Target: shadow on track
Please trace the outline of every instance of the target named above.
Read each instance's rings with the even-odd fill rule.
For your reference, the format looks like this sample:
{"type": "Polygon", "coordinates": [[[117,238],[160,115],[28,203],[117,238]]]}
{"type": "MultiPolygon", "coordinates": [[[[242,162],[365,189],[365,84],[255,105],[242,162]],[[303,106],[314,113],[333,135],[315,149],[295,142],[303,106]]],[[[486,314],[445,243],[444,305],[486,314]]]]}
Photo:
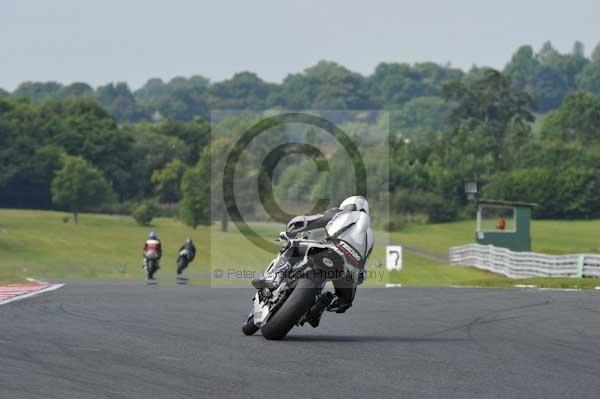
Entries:
{"type": "Polygon", "coordinates": [[[289,342],[351,342],[374,343],[380,342],[401,343],[436,342],[440,343],[461,342],[468,342],[473,340],[466,338],[439,338],[417,337],[380,336],[371,335],[365,336],[358,335],[354,336],[322,335],[290,335],[283,339],[289,342]]]}

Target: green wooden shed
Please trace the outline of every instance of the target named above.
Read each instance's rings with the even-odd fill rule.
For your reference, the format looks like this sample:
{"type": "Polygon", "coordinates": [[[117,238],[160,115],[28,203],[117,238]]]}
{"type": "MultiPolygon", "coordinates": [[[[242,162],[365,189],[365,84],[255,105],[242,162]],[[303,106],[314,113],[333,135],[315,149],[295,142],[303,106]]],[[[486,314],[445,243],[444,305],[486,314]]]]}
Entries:
{"type": "Polygon", "coordinates": [[[482,199],[478,201],[477,212],[477,219],[476,242],[480,244],[506,248],[515,251],[531,251],[531,230],[530,228],[532,216],[531,211],[537,204],[522,202],[482,199]]]}

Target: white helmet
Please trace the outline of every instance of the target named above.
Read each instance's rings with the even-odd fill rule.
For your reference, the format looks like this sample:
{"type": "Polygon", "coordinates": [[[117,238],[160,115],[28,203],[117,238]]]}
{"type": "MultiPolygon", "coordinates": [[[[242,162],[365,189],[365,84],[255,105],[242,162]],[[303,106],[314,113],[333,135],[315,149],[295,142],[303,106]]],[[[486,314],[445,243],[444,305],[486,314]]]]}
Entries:
{"type": "Polygon", "coordinates": [[[362,211],[369,214],[369,208],[368,201],[362,196],[353,196],[347,198],[340,204],[339,209],[346,211],[362,211]]]}

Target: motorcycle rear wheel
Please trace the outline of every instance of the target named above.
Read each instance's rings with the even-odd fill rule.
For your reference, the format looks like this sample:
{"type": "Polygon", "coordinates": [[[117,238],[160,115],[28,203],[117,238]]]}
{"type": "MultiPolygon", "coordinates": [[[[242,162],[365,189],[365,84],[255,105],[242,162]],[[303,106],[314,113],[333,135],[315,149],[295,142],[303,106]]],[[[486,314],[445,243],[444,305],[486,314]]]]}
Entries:
{"type": "Polygon", "coordinates": [[[153,259],[148,259],[146,267],[148,280],[154,277],[154,275],[157,271],[159,269],[158,265],[158,261],[153,259]]]}
{"type": "Polygon", "coordinates": [[[262,336],[268,340],[282,340],[287,334],[300,319],[310,308],[313,304],[316,296],[321,288],[321,284],[309,279],[301,279],[287,299],[274,315],[269,318],[266,324],[261,329],[262,336]]]}

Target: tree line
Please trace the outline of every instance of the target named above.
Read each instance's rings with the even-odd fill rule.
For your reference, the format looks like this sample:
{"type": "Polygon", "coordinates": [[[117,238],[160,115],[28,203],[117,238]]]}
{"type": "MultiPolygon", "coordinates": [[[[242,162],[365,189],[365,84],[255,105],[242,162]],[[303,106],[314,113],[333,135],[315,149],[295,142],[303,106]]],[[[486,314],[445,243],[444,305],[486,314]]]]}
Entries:
{"type": "MultiPolygon", "coordinates": [[[[80,97],[93,97],[120,122],[155,121],[162,118],[189,121],[198,117],[209,121],[210,110],[235,109],[265,109],[278,108],[298,110],[306,109],[355,110],[386,109],[392,113],[392,125],[402,130],[404,137],[419,138],[423,133],[440,131],[448,110],[442,96],[442,87],[450,81],[476,79],[483,68],[474,67],[468,72],[446,65],[425,62],[412,65],[400,63],[380,63],[371,75],[363,76],[333,62],[322,61],[302,72],[288,75],[280,84],[265,82],[252,72],[241,72],[224,81],[212,82],[203,76],[176,77],[166,82],[160,79],[150,79],[139,89],[133,90],[125,83],[110,83],[94,88],[82,82],[65,85],[55,82],[24,82],[11,93],[0,90],[0,96],[25,97],[34,102],[80,97]]],[[[559,107],[566,95],[575,91],[585,91],[600,95],[600,44],[587,57],[582,44],[577,41],[569,53],[560,53],[548,41],[536,53],[531,46],[522,46],[516,51],[503,70],[515,89],[527,92],[535,102],[537,112],[544,113],[559,107]]]]}
{"type": "MultiPolygon", "coordinates": [[[[142,224],[154,214],[176,215],[193,226],[210,223],[210,184],[199,185],[197,181],[210,181],[209,164],[231,147],[231,138],[223,133],[209,145],[211,128],[207,121],[211,109],[283,108],[296,109],[386,109],[390,111],[390,192],[379,195],[377,200],[389,203],[391,219],[378,222],[395,229],[410,221],[448,221],[463,217],[471,211],[463,190],[463,179],[476,178],[484,183],[483,195],[499,199],[537,202],[536,218],[600,218],[600,48],[596,48],[588,60],[581,45],[576,43],[571,54],[560,54],[548,44],[536,53],[527,45],[518,50],[502,72],[486,68],[474,68],[468,72],[434,64],[380,64],[369,78],[361,76],[333,63],[322,62],[300,74],[289,75],[281,85],[266,83],[251,73],[236,74],[232,79],[212,84],[202,77],[177,78],[167,83],[154,79],[133,94],[125,84],[111,84],[94,89],[85,84],[25,83],[12,93],[0,93],[0,206],[16,208],[68,209],[76,213],[89,210],[117,213],[133,213],[142,224]]],[[[310,186],[319,181],[314,168],[283,167],[278,174],[275,190],[282,197],[308,193],[318,199],[319,191],[310,186]]],[[[338,121],[374,133],[382,122],[368,117],[363,119],[338,121]]],[[[376,158],[371,160],[370,178],[379,178],[376,158]]],[[[229,119],[218,123],[225,130],[242,121],[229,119]]]]}

